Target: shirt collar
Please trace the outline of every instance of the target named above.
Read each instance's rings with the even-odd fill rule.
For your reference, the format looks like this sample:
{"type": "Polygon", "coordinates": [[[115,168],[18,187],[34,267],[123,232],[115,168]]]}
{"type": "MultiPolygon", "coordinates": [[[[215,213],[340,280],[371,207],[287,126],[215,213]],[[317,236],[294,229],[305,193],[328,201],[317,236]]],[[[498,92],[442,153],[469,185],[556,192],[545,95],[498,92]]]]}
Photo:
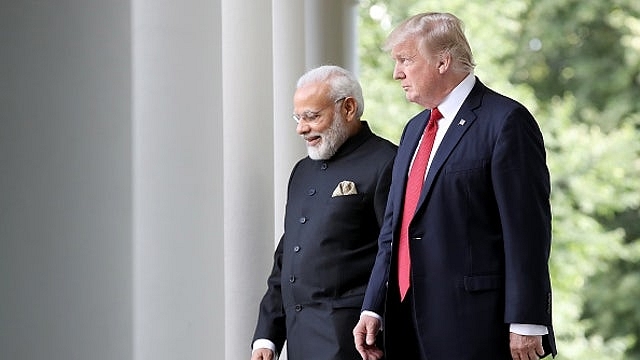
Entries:
{"type": "Polygon", "coordinates": [[[453,119],[462,105],[462,104],[474,87],[476,80],[474,73],[470,72],[445,98],[438,106],[438,110],[440,111],[444,118],[453,119]]]}

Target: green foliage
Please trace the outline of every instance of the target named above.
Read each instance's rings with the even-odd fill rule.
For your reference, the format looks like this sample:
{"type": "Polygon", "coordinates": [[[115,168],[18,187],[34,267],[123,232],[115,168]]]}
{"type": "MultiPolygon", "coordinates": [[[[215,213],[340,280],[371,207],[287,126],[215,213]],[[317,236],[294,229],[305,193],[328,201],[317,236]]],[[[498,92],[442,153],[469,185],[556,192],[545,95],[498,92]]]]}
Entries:
{"type": "Polygon", "coordinates": [[[463,20],[477,63],[476,73],[485,84],[524,103],[534,114],[544,132],[549,166],[552,177],[553,246],[550,264],[554,291],[554,321],[561,359],[635,359],[640,357],[640,270],[640,74],[640,2],[633,0],[600,1],[596,0],[499,0],[483,2],[452,0],[447,2],[395,0],[362,0],[360,8],[360,47],[361,77],[367,102],[365,113],[374,130],[397,142],[405,122],[422,109],[406,101],[400,87],[392,78],[393,62],[380,48],[391,28],[408,16],[425,11],[445,11],[454,13],[463,20]]]}
{"type": "MultiPolygon", "coordinates": [[[[365,98],[365,112],[363,118],[369,120],[374,131],[384,135],[393,142],[397,143],[406,122],[414,115],[422,110],[416,105],[406,101],[402,89],[392,81],[393,63],[390,57],[381,50],[388,31],[391,27],[391,20],[386,5],[366,1],[361,1],[361,12],[359,28],[359,54],[361,61],[360,78],[363,84],[363,94],[365,98]]],[[[409,14],[401,9],[407,9],[412,1],[398,0],[393,3],[401,19],[409,14]]]]}
{"type": "Polygon", "coordinates": [[[638,3],[634,1],[597,1],[565,0],[561,1],[545,1],[533,4],[522,18],[522,30],[517,37],[519,45],[518,54],[526,55],[502,59],[506,62],[514,63],[514,72],[510,75],[513,83],[525,83],[533,87],[539,100],[546,103],[556,96],[562,96],[565,91],[575,96],[579,107],[586,107],[590,110],[607,111],[611,116],[594,119],[582,116],[582,121],[595,121],[606,130],[614,128],[623,115],[640,111],[640,104],[637,100],[640,89],[640,21],[638,17],[638,3]]]}

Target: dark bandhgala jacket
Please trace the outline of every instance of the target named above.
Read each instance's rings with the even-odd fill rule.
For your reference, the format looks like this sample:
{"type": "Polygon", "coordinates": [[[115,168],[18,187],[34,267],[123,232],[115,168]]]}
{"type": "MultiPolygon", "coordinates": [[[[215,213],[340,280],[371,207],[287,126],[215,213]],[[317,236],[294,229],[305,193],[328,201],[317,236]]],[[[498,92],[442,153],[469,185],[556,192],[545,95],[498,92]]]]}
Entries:
{"type": "MultiPolygon", "coordinates": [[[[551,311],[551,289],[548,265],[551,242],[550,182],[542,134],[532,115],[520,104],[489,89],[476,79],[476,84],[451,123],[435,155],[427,174],[417,209],[409,228],[411,263],[411,286],[409,290],[414,301],[413,311],[423,352],[429,360],[448,360],[511,359],[509,352],[509,323],[546,325],[550,334],[542,339],[547,353],[556,353],[551,311]]],[[[408,123],[402,136],[395,162],[386,215],[379,241],[379,251],[362,309],[385,315],[384,342],[389,360],[402,359],[402,350],[394,346],[407,330],[407,326],[397,322],[398,296],[396,255],[405,186],[411,160],[431,111],[425,110],[408,123]]]]}
{"type": "Polygon", "coordinates": [[[267,282],[268,288],[261,302],[254,339],[265,338],[275,342],[279,352],[287,339],[287,355],[290,360],[351,360],[360,358],[354,347],[352,331],[358,320],[366,287],[377,252],[377,241],[384,214],[391,178],[391,172],[397,147],[372,133],[364,121],[361,131],[347,140],[331,159],[314,161],[307,157],[298,162],[290,175],[284,224],[284,232],[275,251],[273,268],[267,282]],[[333,196],[334,190],[344,181],[354,183],[356,194],[333,196]]]}

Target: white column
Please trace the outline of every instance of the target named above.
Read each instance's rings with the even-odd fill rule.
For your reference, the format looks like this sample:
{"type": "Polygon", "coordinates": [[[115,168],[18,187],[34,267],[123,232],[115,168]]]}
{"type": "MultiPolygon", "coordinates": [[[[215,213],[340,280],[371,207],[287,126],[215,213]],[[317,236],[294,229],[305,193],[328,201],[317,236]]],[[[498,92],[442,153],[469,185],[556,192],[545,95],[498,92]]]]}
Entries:
{"type": "MultiPolygon", "coordinates": [[[[305,71],[305,36],[304,1],[296,0],[274,0],[273,5],[274,99],[274,190],[275,197],[274,206],[274,245],[276,245],[283,232],[284,210],[286,202],[287,186],[290,173],[296,162],[306,155],[306,148],[300,136],[295,132],[296,126],[291,116],[293,111],[293,97],[297,80],[305,71]]],[[[287,360],[286,348],[281,355],[282,360],[287,360]]]]}
{"type": "Polygon", "coordinates": [[[131,210],[130,33],[130,8],[127,1],[2,1],[0,12],[0,358],[25,360],[130,359],[132,349],[131,210]]]}
{"type": "Polygon", "coordinates": [[[327,64],[342,66],[352,71],[357,75],[358,71],[357,53],[357,28],[358,0],[305,0],[306,38],[307,46],[306,50],[307,64],[309,68],[327,64]]]}
{"type": "Polygon", "coordinates": [[[224,340],[228,335],[224,330],[223,227],[223,198],[222,175],[223,166],[222,103],[220,51],[220,12],[216,2],[201,0],[172,1],[132,0],[133,62],[133,116],[134,256],[134,360],[218,359],[224,348],[224,340]]]}
{"type": "Polygon", "coordinates": [[[286,190],[290,172],[297,161],[307,155],[303,140],[295,133],[296,125],[291,116],[293,111],[293,97],[297,80],[305,71],[305,42],[304,1],[296,0],[274,0],[273,5],[273,55],[274,123],[274,192],[275,196],[274,209],[275,215],[274,220],[275,228],[274,239],[276,243],[283,232],[284,207],[286,200],[286,190]]]}
{"type": "Polygon", "coordinates": [[[224,325],[225,359],[236,360],[250,357],[250,343],[255,324],[259,301],[266,288],[266,276],[270,267],[273,248],[274,199],[273,192],[273,66],[271,2],[250,0],[222,0],[222,41],[223,111],[224,127],[223,131],[224,215],[224,272],[225,320],[224,325]]]}

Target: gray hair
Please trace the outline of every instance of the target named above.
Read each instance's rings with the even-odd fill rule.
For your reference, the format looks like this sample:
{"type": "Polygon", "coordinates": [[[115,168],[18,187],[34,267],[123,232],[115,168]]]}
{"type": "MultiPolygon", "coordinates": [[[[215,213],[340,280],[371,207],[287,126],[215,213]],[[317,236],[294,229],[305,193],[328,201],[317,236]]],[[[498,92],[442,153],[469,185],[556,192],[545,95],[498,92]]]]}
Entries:
{"type": "Polygon", "coordinates": [[[454,70],[466,72],[472,72],[475,66],[471,49],[469,44],[464,34],[464,25],[462,21],[454,15],[449,13],[440,13],[432,12],[417,14],[407,19],[395,28],[388,37],[384,46],[384,50],[389,51],[395,46],[411,38],[417,39],[419,50],[423,56],[431,54],[439,55],[445,53],[449,53],[453,60],[454,70]]]}
{"type": "Polygon", "coordinates": [[[310,70],[300,77],[297,83],[297,89],[311,83],[326,82],[329,86],[330,90],[328,95],[331,100],[335,101],[347,97],[352,97],[356,100],[357,104],[356,118],[360,119],[364,110],[364,102],[361,85],[353,73],[341,67],[332,65],[324,65],[310,70]]]}

